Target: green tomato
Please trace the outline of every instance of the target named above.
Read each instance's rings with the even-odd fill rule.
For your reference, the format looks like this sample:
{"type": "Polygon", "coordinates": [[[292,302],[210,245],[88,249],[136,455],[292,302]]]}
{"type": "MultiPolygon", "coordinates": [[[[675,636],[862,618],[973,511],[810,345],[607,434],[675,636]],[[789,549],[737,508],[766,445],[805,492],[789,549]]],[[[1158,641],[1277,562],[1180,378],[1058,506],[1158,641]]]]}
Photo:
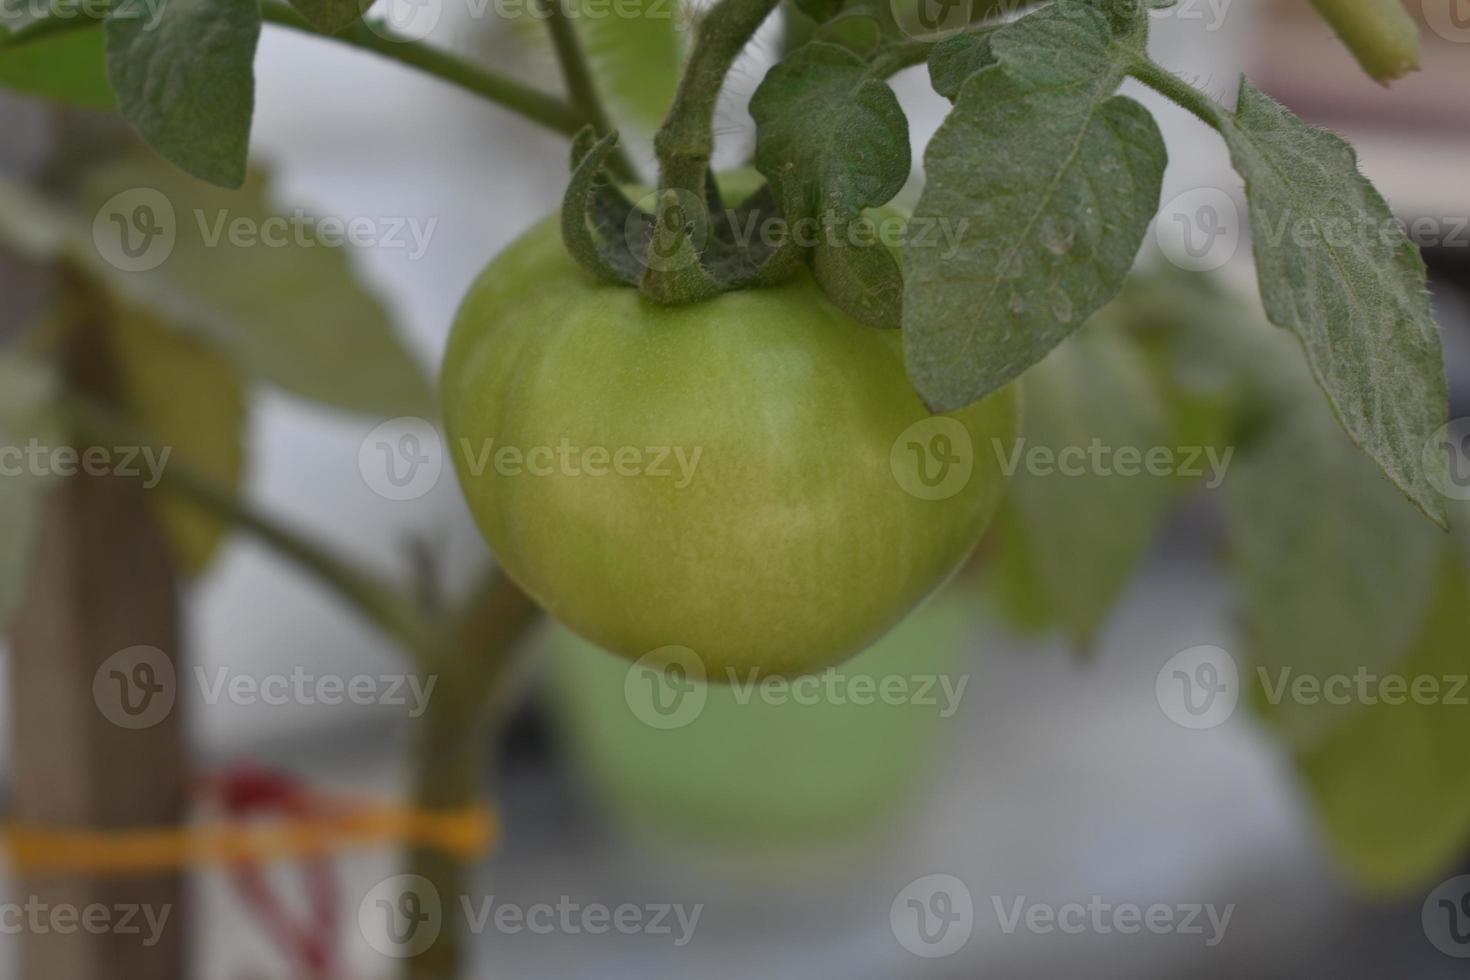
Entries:
{"type": "Polygon", "coordinates": [[[777,288],[735,292],[697,305],[655,307],[629,287],[598,283],[568,257],[554,215],[496,257],[473,285],[456,319],[441,375],[445,426],[467,504],[502,566],[530,595],[570,628],[604,649],[653,665],[678,663],[717,682],[759,674],[798,675],[838,663],[873,643],[948,579],[977,544],[1004,490],[1001,464],[1014,438],[1017,406],[1008,390],[950,416],[930,416],[906,379],[899,334],[860,326],[835,309],[809,275],[777,288]]]}

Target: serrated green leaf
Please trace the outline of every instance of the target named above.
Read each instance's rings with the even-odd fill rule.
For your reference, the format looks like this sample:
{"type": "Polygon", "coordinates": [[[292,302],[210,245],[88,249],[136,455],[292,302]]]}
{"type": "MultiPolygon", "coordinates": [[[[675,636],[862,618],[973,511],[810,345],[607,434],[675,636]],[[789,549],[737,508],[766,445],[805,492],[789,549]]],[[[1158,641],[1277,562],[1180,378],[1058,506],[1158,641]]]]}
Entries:
{"type": "Polygon", "coordinates": [[[862,58],[843,47],[812,41],[771,70],[751,100],[750,111],[758,126],[756,165],[775,190],[787,221],[798,227],[804,222],[817,232],[812,258],[813,271],[829,298],[857,321],[877,327],[897,327],[901,321],[902,274],[892,255],[878,243],[865,242],[848,233],[864,208],[884,205],[903,187],[911,168],[907,120],[891,88],[870,74],[862,58]]]}
{"type": "Polygon", "coordinates": [[[82,237],[68,248],[67,255],[139,306],[198,331],[233,358],[246,373],[328,407],[382,417],[409,415],[434,418],[433,396],[425,376],[396,333],[383,306],[353,270],[347,249],[324,241],[312,219],[299,211],[287,218],[272,205],[264,180],[255,175],[237,192],[224,191],[191,179],[151,158],[122,161],[92,173],[81,188],[76,202],[87,218],[82,237]],[[140,236],[137,221],[144,221],[150,235],[170,227],[176,236],[155,267],[132,271],[99,254],[98,245],[108,245],[107,256],[117,262],[123,234],[135,246],[158,239],[140,236]]]}
{"type": "Polygon", "coordinates": [[[254,107],[254,58],[263,20],[258,0],[163,0],[154,10],[145,0],[124,0],[105,21],[107,69],[123,115],[158,153],[192,175],[220,186],[239,187],[245,179],[250,131],[254,107]]]}
{"type": "Polygon", "coordinates": [[[846,48],[814,41],[804,46],[770,71],[750,102],[750,111],[758,126],[756,166],[778,192],[783,205],[803,217],[830,214],[839,219],[856,215],[862,208],[879,206],[891,200],[908,178],[911,164],[907,120],[893,92],[886,83],[869,75],[863,59],[846,48]]]}
{"type": "Polygon", "coordinates": [[[1446,519],[1444,505],[1423,465],[1424,447],[1447,417],[1447,393],[1439,336],[1431,318],[1424,263],[1379,193],[1358,171],[1355,151],[1338,136],[1310,127],[1243,79],[1236,113],[1220,113],[1221,127],[1237,170],[1245,177],[1262,299],[1271,321],[1299,336],[1314,374],[1344,429],[1414,503],[1442,526],[1446,519]]]}
{"type": "Polygon", "coordinates": [[[117,104],[107,76],[101,25],[95,25],[71,31],[18,40],[0,46],[0,86],[48,98],[61,103],[87,109],[111,109],[117,104]]]}
{"type": "Polygon", "coordinates": [[[621,0],[611,7],[597,0],[583,0],[583,13],[576,21],[595,79],[619,127],[651,132],[663,119],[672,104],[682,68],[684,35],[688,27],[682,22],[683,9],[677,0],[621,0]]]}
{"type": "Polygon", "coordinates": [[[26,463],[26,449],[34,437],[43,445],[55,445],[60,426],[52,408],[56,380],[44,367],[9,353],[0,353],[0,630],[9,622],[23,598],[31,568],[42,500],[49,481],[45,474],[31,470],[26,463]]]}
{"type": "Polygon", "coordinates": [[[290,0],[292,6],[311,24],[320,30],[335,34],[356,22],[372,4],[373,0],[290,0]]]}
{"type": "Polygon", "coordinates": [[[1294,364],[1296,378],[1290,395],[1273,408],[1257,439],[1243,449],[1226,486],[1229,553],[1242,593],[1244,633],[1254,674],[1256,701],[1279,732],[1294,745],[1307,746],[1356,711],[1356,704],[1303,703],[1289,696],[1291,679],[1304,674],[1318,679],[1359,670],[1382,671],[1396,663],[1420,631],[1433,590],[1431,579],[1445,537],[1422,519],[1416,510],[1346,438],[1319,397],[1296,347],[1281,334],[1269,371],[1294,364]]]}
{"type": "Polygon", "coordinates": [[[1396,704],[1382,700],[1364,707],[1296,759],[1329,846],[1353,878],[1367,889],[1398,893],[1434,880],[1470,846],[1470,785],[1465,778],[1465,746],[1470,743],[1470,708],[1466,708],[1464,680],[1470,669],[1465,643],[1470,634],[1470,580],[1461,562],[1447,557],[1438,564],[1436,580],[1428,584],[1431,599],[1427,616],[1407,651],[1390,669],[1407,683],[1434,683],[1437,694],[1423,703],[1393,693],[1396,704]]]}
{"type": "Polygon", "coordinates": [[[1061,346],[1021,379],[1022,414],[1021,437],[1005,466],[1014,468],[997,546],[1011,599],[1022,599],[1022,623],[1035,627],[1043,614],[1081,648],[1088,648],[1154,537],[1173,500],[1175,485],[1169,474],[1149,473],[1143,464],[1151,450],[1173,448],[1166,401],[1143,354],[1123,331],[1124,309],[1111,316],[1106,312],[1061,346]],[[1137,460],[1120,458],[1119,451],[1137,455],[1137,460]]]}
{"type": "Polygon", "coordinates": [[[995,32],[990,43],[998,62],[966,80],[952,112],[929,145],[925,160],[927,183],[914,213],[914,222],[947,223],[959,230],[958,246],[952,252],[910,244],[905,251],[904,331],[910,379],[932,410],[953,411],[998,390],[1036,363],[1118,293],[1157,208],[1166,154],[1158,128],[1148,111],[1131,99],[1114,94],[1143,42],[1144,25],[1120,35],[1097,9],[1069,0],[1064,0],[995,32]]]}

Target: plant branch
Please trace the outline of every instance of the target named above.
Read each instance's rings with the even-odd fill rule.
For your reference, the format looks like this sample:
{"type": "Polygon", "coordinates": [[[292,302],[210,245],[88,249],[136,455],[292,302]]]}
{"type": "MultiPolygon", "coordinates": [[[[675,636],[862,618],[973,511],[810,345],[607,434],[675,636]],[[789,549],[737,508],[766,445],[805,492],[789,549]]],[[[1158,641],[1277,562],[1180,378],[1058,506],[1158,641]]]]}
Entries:
{"type": "Polygon", "coordinates": [[[718,98],[729,70],[746,45],[777,4],[778,0],[721,0],[705,16],[698,29],[698,35],[670,112],[655,138],[655,149],[660,165],[660,190],[685,190],[700,200],[704,199],[705,179],[714,148],[713,122],[718,98]]]}
{"type": "Polygon", "coordinates": [[[370,28],[360,20],[334,35],[314,27],[283,0],[263,0],[262,11],[264,21],[366,50],[415,68],[504,106],[550,129],[568,135],[575,135],[588,121],[576,108],[556,97],[432,46],[394,35],[382,24],[370,28]]]}
{"type": "Polygon", "coordinates": [[[1139,57],[1128,71],[1133,77],[1190,112],[1217,131],[1227,124],[1228,110],[1207,95],[1146,57],[1139,57]]]}
{"type": "MultiPolygon", "coordinates": [[[[419,655],[427,647],[429,632],[423,618],[414,607],[396,595],[391,587],[330,553],[258,511],[232,491],[227,490],[175,458],[170,458],[163,470],[160,487],[174,493],[223,522],[250,533],[299,568],[311,574],[366,618],[419,655]]],[[[81,436],[100,444],[153,447],[158,441],[97,401],[76,393],[63,394],[62,410],[81,436]]]]}
{"type": "MultiPolygon", "coordinates": [[[[549,32],[566,87],[572,102],[600,138],[613,131],[612,123],[600,96],[575,28],[563,5],[568,0],[542,0],[549,32]]],[[[637,171],[623,146],[619,145],[607,161],[609,167],[619,179],[629,182],[637,181],[637,171]]]]}
{"type": "MultiPolygon", "coordinates": [[[[501,719],[497,715],[496,697],[503,693],[502,681],[520,640],[539,618],[539,608],[497,568],[486,576],[427,663],[425,672],[437,678],[434,694],[421,721],[413,749],[416,776],[415,806],[421,810],[452,809],[472,805],[483,796],[488,752],[501,719]]],[[[445,916],[445,927],[433,945],[406,965],[409,980],[436,980],[465,975],[462,917],[445,916]]],[[[445,907],[458,907],[461,896],[467,895],[466,866],[454,857],[419,847],[409,854],[409,872],[430,881],[445,907]]]]}

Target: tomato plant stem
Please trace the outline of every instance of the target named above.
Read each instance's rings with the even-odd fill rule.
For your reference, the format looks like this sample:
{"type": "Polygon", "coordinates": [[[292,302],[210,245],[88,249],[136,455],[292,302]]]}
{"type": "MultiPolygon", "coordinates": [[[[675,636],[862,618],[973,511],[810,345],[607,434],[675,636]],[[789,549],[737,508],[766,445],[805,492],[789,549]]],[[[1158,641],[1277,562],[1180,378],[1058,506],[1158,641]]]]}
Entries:
{"type": "MultiPolygon", "coordinates": [[[[424,672],[437,680],[414,741],[415,806],[422,810],[452,809],[477,804],[484,794],[489,750],[503,713],[504,678],[520,640],[539,618],[539,608],[498,569],[490,571],[425,663],[424,672]]],[[[409,980],[437,980],[466,975],[462,916],[445,915],[443,929],[434,944],[407,964],[409,980]]],[[[408,872],[429,881],[445,909],[459,908],[461,898],[468,895],[466,866],[458,859],[428,848],[415,848],[408,857],[408,872]]]]}
{"type": "MultiPolygon", "coordinates": [[[[612,124],[596,86],[575,28],[563,5],[568,0],[544,0],[543,4],[548,28],[563,78],[572,102],[600,137],[612,131],[612,124]]],[[[637,171],[623,146],[619,145],[608,159],[607,165],[619,179],[630,182],[637,181],[637,171]]]]}
{"type": "Polygon", "coordinates": [[[1191,113],[1216,130],[1220,130],[1224,122],[1223,117],[1228,111],[1213,99],[1192,85],[1145,57],[1139,57],[1128,71],[1134,78],[1163,95],[1191,113]]]}
{"type": "Polygon", "coordinates": [[[702,201],[706,174],[714,148],[713,122],[719,95],[728,72],[753,35],[777,5],[777,0],[722,0],[705,15],[698,28],[698,35],[670,112],[655,138],[655,149],[660,165],[660,188],[689,191],[702,201]]]}
{"type": "MultiPolygon", "coordinates": [[[[229,525],[248,532],[282,556],[323,583],[367,619],[416,653],[423,651],[430,640],[430,631],[415,607],[396,595],[391,587],[356,568],[253,508],[248,502],[194,470],[178,458],[171,458],[163,472],[160,487],[181,497],[229,525]]],[[[158,441],[140,430],[108,408],[81,395],[73,393],[63,396],[63,410],[80,434],[101,444],[140,446],[154,445],[158,441]]]]}
{"type": "Polygon", "coordinates": [[[415,68],[479,95],[557,132],[572,136],[590,121],[575,107],[561,99],[429,45],[394,36],[382,24],[370,29],[361,20],[334,35],[318,30],[282,0],[263,0],[262,13],[265,21],[367,50],[415,68]]]}

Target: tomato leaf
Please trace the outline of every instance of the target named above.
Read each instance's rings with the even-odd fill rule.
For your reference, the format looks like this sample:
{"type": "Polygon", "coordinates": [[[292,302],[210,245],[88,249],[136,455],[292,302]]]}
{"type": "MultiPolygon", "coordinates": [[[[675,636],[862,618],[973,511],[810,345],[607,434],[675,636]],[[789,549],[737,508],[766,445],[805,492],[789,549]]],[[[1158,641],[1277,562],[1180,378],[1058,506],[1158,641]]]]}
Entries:
{"type": "Polygon", "coordinates": [[[932,87],[939,94],[952,102],[956,100],[965,81],[982,70],[997,63],[991,45],[991,39],[997,28],[992,27],[973,32],[958,34],[939,42],[930,52],[928,66],[932,87]]]}
{"type": "Polygon", "coordinates": [[[1379,193],[1359,172],[1353,148],[1337,136],[1311,127],[1243,80],[1237,112],[1218,114],[1236,168],[1245,179],[1262,298],[1271,321],[1299,336],[1314,374],[1344,429],[1414,503],[1439,524],[1446,524],[1444,504],[1423,464],[1425,444],[1446,419],[1448,398],[1438,332],[1431,318],[1424,263],[1379,193]]]}
{"type": "Polygon", "coordinates": [[[899,192],[909,175],[911,164],[907,120],[890,86],[870,73],[863,58],[843,47],[812,41],[770,71],[751,100],[750,111],[758,126],[756,166],[775,189],[788,224],[804,223],[816,234],[812,262],[815,275],[831,299],[858,321],[881,327],[897,327],[901,321],[902,273],[887,248],[849,233],[863,208],[883,205],[899,192]]]}
{"type": "Polygon", "coordinates": [[[66,32],[19,38],[0,45],[0,86],[48,98],[65,104],[88,109],[112,109],[117,103],[106,73],[102,28],[97,25],[66,32]]]}
{"type": "Polygon", "coordinates": [[[434,418],[434,398],[425,376],[397,335],[380,301],[369,293],[351,266],[347,249],[325,239],[313,220],[298,210],[292,218],[280,214],[270,201],[264,179],[254,174],[241,191],[227,192],[194,180],[150,158],[122,160],[91,173],[73,203],[83,217],[64,254],[137,305],[204,335],[249,374],[330,408],[378,416],[415,415],[434,418]],[[128,268],[119,258],[142,246],[161,248],[155,268],[128,268]],[[260,238],[236,236],[232,228],[260,231],[260,238]],[[171,246],[160,236],[170,230],[175,236],[171,246]],[[276,235],[270,229],[294,229],[276,235]]]}
{"type": "Polygon", "coordinates": [[[1364,887],[1397,893],[1433,880],[1470,846],[1470,787],[1464,777],[1464,747],[1470,740],[1470,717],[1458,679],[1466,675],[1465,640],[1470,634],[1470,578],[1461,562],[1445,555],[1429,588],[1429,611],[1406,653],[1394,665],[1391,673],[1405,680],[1411,693],[1421,678],[1434,682],[1436,695],[1426,700],[1395,695],[1364,706],[1316,744],[1297,755],[1298,768],[1311,797],[1328,844],[1351,875],[1364,887]]]}
{"type": "Polygon", "coordinates": [[[1396,664],[1420,632],[1433,591],[1432,576],[1444,539],[1348,440],[1317,393],[1301,354],[1285,334],[1273,333],[1254,370],[1276,372],[1275,401],[1255,440],[1243,448],[1226,485],[1228,552],[1242,594],[1244,634],[1256,674],[1258,703],[1279,732],[1295,746],[1307,746],[1355,710],[1357,706],[1300,702],[1282,694],[1280,684],[1296,675],[1353,675],[1359,668],[1381,672],[1396,664]]]}
{"type": "Polygon", "coordinates": [[[672,104],[682,68],[683,43],[682,7],[674,0],[622,0],[611,9],[597,0],[583,0],[584,13],[576,20],[591,68],[615,118],[623,126],[651,132],[662,120],[672,104]]]}
{"type": "Polygon", "coordinates": [[[237,188],[244,183],[254,100],[254,58],[263,20],[258,0],[162,0],[155,11],[146,0],[125,0],[109,14],[105,27],[108,72],[122,113],[154,149],[186,172],[220,186],[237,188]]]}
{"type": "MultiPolygon", "coordinates": [[[[1014,468],[997,540],[1003,553],[997,564],[1011,579],[1007,590],[1039,604],[1077,646],[1088,649],[1153,538],[1175,497],[1175,485],[1168,475],[1151,474],[1133,462],[1120,467],[1116,454],[1121,449],[1143,456],[1153,448],[1169,446],[1171,432],[1166,400],[1144,356],[1121,327],[1127,313],[1121,301],[1053,351],[1020,380],[1024,410],[1015,453],[1004,465],[1014,468]],[[1109,457],[1086,458],[1094,445],[1107,448],[1109,457]]],[[[1021,617],[1025,625],[1037,626],[1037,610],[1021,617]]]]}
{"type": "MultiPolygon", "coordinates": [[[[123,409],[135,423],[192,470],[222,489],[233,491],[240,483],[244,470],[243,433],[246,417],[246,384],[229,358],[186,328],[162,321],[150,311],[118,305],[107,316],[110,341],[122,392],[123,409]]],[[[186,576],[201,573],[230,529],[229,525],[166,491],[147,496],[167,540],[177,568],[186,576]]]]}
{"type": "Polygon", "coordinates": [[[62,428],[52,409],[56,380],[46,368],[11,353],[0,353],[0,447],[16,450],[7,454],[7,472],[0,476],[0,628],[7,624],[22,600],[29,577],[38,527],[39,509],[49,478],[25,466],[25,448],[34,437],[44,445],[59,445],[57,437],[62,428]]]}
{"type": "Polygon", "coordinates": [[[953,109],[930,144],[925,159],[927,182],[910,226],[949,224],[958,240],[949,250],[935,247],[931,238],[911,237],[904,251],[905,285],[903,324],[910,377],[931,410],[952,411],[985,397],[1029,369],[1118,293],[1156,210],[1167,153],[1151,114],[1135,101],[1114,93],[1146,39],[1146,17],[1141,11],[1122,34],[1095,8],[1069,0],[1061,1],[995,32],[990,41],[997,62],[964,81],[953,109]]]}

